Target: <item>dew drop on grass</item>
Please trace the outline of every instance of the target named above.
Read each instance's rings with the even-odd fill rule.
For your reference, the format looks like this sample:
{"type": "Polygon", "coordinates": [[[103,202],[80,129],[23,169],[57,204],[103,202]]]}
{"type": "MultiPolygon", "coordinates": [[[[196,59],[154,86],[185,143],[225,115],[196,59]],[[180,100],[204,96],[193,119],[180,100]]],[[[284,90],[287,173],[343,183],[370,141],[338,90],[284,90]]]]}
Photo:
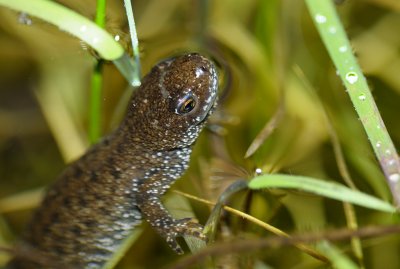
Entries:
{"type": "Polygon", "coordinates": [[[32,25],[32,20],[28,15],[27,13],[23,12],[22,11],[19,15],[18,20],[19,23],[27,25],[32,25]]]}
{"type": "Polygon", "coordinates": [[[357,98],[360,98],[358,99],[362,101],[366,100],[366,96],[363,94],[362,94],[357,98]]]}
{"type": "Polygon", "coordinates": [[[261,168],[257,168],[256,167],[255,172],[257,175],[261,175],[262,173],[262,169],[261,168]]]}
{"type": "Polygon", "coordinates": [[[400,174],[396,173],[392,173],[394,174],[389,175],[389,180],[393,182],[396,182],[400,180],[400,174]]]}
{"type": "Polygon", "coordinates": [[[332,26],[330,27],[329,28],[329,33],[334,34],[338,31],[337,30],[336,27],[332,26]]]}
{"type": "Polygon", "coordinates": [[[377,149],[378,148],[381,147],[381,142],[379,140],[376,144],[377,149]]]}
{"type": "Polygon", "coordinates": [[[355,83],[358,81],[358,75],[354,72],[348,72],[345,77],[346,81],[350,83],[350,84],[354,84],[355,83]]]}
{"type": "Polygon", "coordinates": [[[347,46],[344,45],[339,47],[339,52],[343,53],[347,51],[347,46]]]}
{"type": "Polygon", "coordinates": [[[315,17],[316,22],[320,24],[325,23],[327,20],[325,16],[320,14],[317,14],[315,17]]]}

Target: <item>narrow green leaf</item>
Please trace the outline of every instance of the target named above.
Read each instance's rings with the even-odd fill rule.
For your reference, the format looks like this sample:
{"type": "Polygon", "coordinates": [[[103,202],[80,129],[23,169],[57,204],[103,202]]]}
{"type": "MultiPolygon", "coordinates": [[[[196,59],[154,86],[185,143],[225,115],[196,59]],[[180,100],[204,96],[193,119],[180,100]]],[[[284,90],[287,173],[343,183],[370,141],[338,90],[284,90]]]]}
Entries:
{"type": "Polygon", "coordinates": [[[45,0],[25,1],[27,0],[0,0],[0,5],[22,12],[25,12],[57,26],[61,29],[77,37],[85,42],[98,52],[103,59],[110,60],[115,60],[122,57],[124,53],[122,46],[117,42],[114,39],[111,35],[90,20],[67,8],[57,3],[51,1],[45,0]]]}
{"type": "Polygon", "coordinates": [[[141,76],[140,69],[140,65],[139,44],[134,17],[133,12],[131,0],[124,0],[124,4],[127,18],[128,20],[129,30],[131,38],[133,52],[133,56],[134,64],[137,68],[134,71],[131,84],[134,86],[140,86],[141,82],[140,81],[141,76]]]}
{"type": "Polygon", "coordinates": [[[90,96],[89,103],[89,140],[92,145],[98,142],[102,136],[101,132],[101,128],[102,96],[103,92],[102,89],[103,85],[102,66],[102,62],[97,62],[95,65],[94,71],[92,75],[91,82],[90,96]]]}
{"type": "Polygon", "coordinates": [[[392,193],[396,205],[400,206],[400,159],[383,121],[365,78],[353,52],[351,45],[336,11],[333,1],[329,0],[306,0],[309,11],[315,23],[315,25],[330,56],[344,85],[362,124],[377,158],[387,179],[387,183],[392,193]]]}
{"type": "Polygon", "coordinates": [[[249,189],[276,188],[296,189],[317,194],[326,197],[338,200],[343,202],[347,202],[368,208],[386,212],[396,212],[396,209],[391,204],[372,196],[349,188],[343,185],[337,183],[324,181],[323,180],[302,176],[298,176],[279,174],[274,174],[270,175],[264,175],[256,177],[249,182],[249,189]]]}
{"type": "Polygon", "coordinates": [[[326,241],[322,241],[317,244],[317,247],[319,251],[320,251],[328,257],[335,269],[355,269],[359,268],[350,258],[345,255],[337,248],[326,241]]]}
{"type": "Polygon", "coordinates": [[[203,231],[207,236],[207,238],[211,241],[215,240],[214,239],[217,228],[217,226],[220,216],[223,207],[231,197],[233,195],[242,190],[247,188],[247,182],[244,180],[240,180],[235,182],[228,186],[220,196],[217,202],[209,216],[209,217],[203,231]]]}

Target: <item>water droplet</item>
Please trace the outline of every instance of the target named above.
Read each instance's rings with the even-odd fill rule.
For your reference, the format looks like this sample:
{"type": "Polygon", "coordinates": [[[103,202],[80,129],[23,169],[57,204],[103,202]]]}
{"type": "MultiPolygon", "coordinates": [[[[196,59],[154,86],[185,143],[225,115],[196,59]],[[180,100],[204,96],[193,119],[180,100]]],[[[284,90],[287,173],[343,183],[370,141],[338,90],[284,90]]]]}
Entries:
{"type": "Polygon", "coordinates": [[[256,167],[255,172],[257,175],[261,175],[262,173],[262,169],[261,168],[257,168],[256,167]]]}
{"type": "Polygon", "coordinates": [[[338,31],[337,30],[336,27],[332,26],[330,27],[329,28],[329,33],[334,34],[338,31]]]}
{"type": "Polygon", "coordinates": [[[346,80],[351,84],[353,84],[358,81],[358,75],[354,72],[348,72],[345,77],[346,80]]]}
{"type": "Polygon", "coordinates": [[[377,146],[378,148],[381,147],[381,142],[379,140],[376,144],[376,148],[377,146]]]}
{"type": "Polygon", "coordinates": [[[347,46],[344,45],[339,47],[339,52],[343,53],[347,51],[347,46]]]}
{"type": "Polygon", "coordinates": [[[388,163],[388,165],[392,166],[393,165],[395,164],[395,160],[394,159],[390,159],[388,163]]]}
{"type": "Polygon", "coordinates": [[[82,32],[86,32],[87,28],[87,26],[86,25],[82,25],[80,28],[81,33],[82,32]]]}
{"type": "Polygon", "coordinates": [[[26,14],[28,13],[22,12],[19,14],[18,21],[19,23],[27,25],[32,25],[32,19],[26,14]]]}
{"type": "Polygon", "coordinates": [[[114,38],[114,40],[118,42],[119,40],[120,42],[120,36],[119,35],[115,35],[114,38]]]}
{"type": "Polygon", "coordinates": [[[362,94],[357,98],[360,98],[358,99],[362,101],[366,100],[366,96],[363,94],[362,94]]]}
{"type": "Polygon", "coordinates": [[[396,173],[392,173],[394,174],[389,175],[389,180],[395,182],[396,182],[400,180],[400,174],[396,173]]]}
{"type": "Polygon", "coordinates": [[[315,19],[317,23],[321,23],[321,24],[326,22],[327,21],[326,17],[320,14],[317,14],[315,17],[315,19]]]}
{"type": "Polygon", "coordinates": [[[386,150],[385,152],[388,156],[389,154],[390,156],[391,152],[390,150],[386,150]]]}

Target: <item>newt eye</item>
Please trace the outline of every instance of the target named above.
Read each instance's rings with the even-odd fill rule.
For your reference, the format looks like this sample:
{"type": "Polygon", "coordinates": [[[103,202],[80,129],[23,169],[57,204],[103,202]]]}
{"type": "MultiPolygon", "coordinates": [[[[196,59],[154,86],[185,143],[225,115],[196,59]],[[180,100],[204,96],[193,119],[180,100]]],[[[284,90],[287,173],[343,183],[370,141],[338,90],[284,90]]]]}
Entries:
{"type": "Polygon", "coordinates": [[[193,94],[189,93],[179,100],[178,107],[177,105],[176,112],[178,114],[185,114],[191,112],[195,107],[197,103],[196,97],[193,94]]]}

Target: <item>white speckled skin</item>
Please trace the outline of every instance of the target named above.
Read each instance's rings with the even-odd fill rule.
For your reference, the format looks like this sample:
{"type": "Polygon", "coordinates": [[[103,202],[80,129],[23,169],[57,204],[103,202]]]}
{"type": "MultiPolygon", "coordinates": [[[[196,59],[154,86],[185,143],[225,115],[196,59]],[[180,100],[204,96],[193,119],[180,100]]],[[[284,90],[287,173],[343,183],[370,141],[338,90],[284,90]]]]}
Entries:
{"type": "Polygon", "coordinates": [[[218,78],[214,65],[206,58],[197,54],[188,54],[163,61],[155,66],[143,80],[142,85],[134,94],[130,102],[127,114],[121,125],[115,132],[93,147],[83,156],[68,167],[50,189],[21,241],[21,246],[28,247],[38,254],[38,259],[29,260],[22,255],[14,258],[7,268],[101,268],[119,248],[124,240],[143,219],[149,222],[176,252],[183,253],[175,238],[184,235],[191,235],[203,238],[201,226],[188,219],[177,220],[172,218],[159,200],[174,181],[180,177],[187,168],[191,152],[191,148],[216,102],[218,78]]]}

